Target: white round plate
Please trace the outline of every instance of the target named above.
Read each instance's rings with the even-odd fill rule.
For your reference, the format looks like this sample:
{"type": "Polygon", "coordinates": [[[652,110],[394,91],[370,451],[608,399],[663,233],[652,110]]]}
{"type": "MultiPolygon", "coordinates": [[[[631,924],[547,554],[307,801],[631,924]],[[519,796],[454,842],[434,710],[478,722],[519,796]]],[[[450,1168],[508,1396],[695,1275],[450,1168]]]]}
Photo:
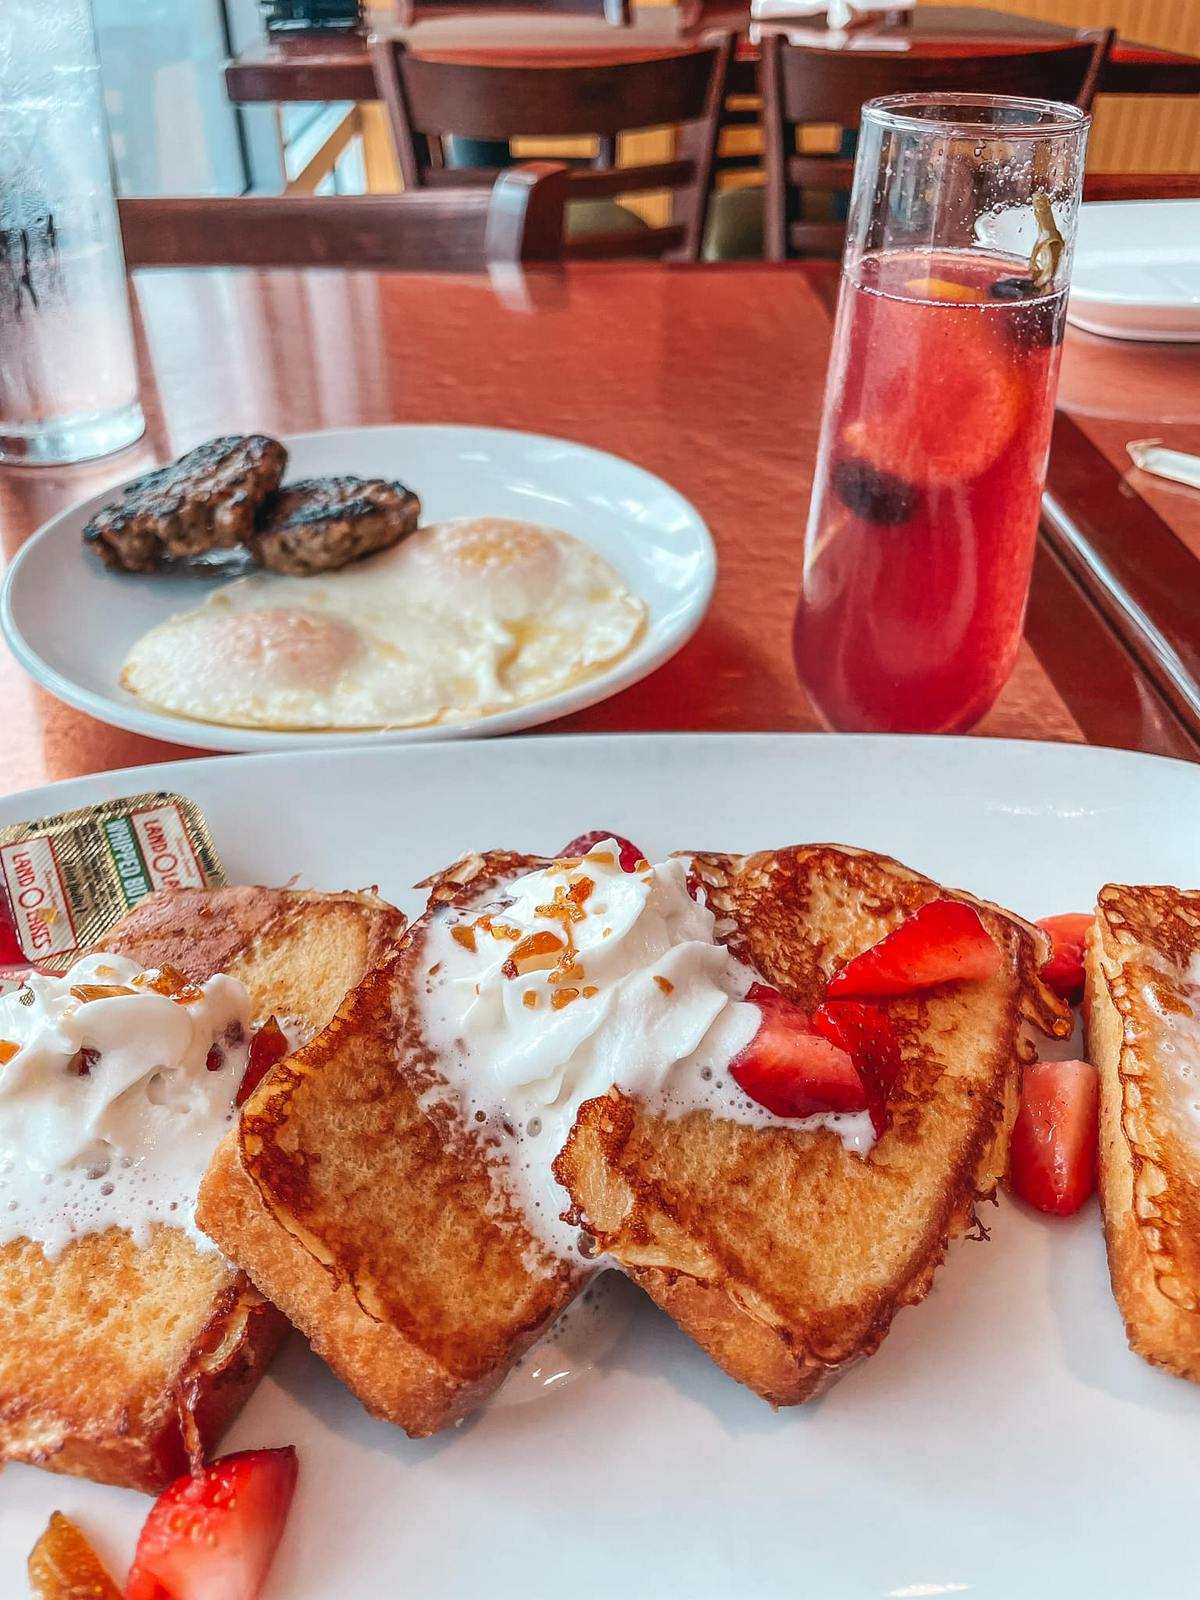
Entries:
{"type": "Polygon", "coordinates": [[[425,741],[509,732],[555,719],[598,702],[648,675],[681,648],[698,626],[709,604],[717,568],[710,532],[693,506],[661,479],[625,460],[570,441],[492,428],[393,425],[286,436],[289,480],[337,473],[400,479],[421,495],[424,521],[488,514],[546,523],[584,539],[609,560],[648,608],[648,626],[633,650],[604,673],[550,697],[478,719],[429,727],[361,732],[241,730],[155,711],[119,686],[119,670],[130,647],[143,633],[172,614],[195,606],[227,577],[142,575],[109,572],[81,545],[81,532],[90,515],[118,491],[110,489],[49,521],[18,551],[0,595],[0,627],[19,662],[35,680],[59,699],[115,726],[167,741],[226,752],[425,741]]]}
{"type": "MultiPolygon", "coordinates": [[[[296,1444],[301,1462],[297,1500],[262,1600],[536,1600],[568,1593],[572,1600],[1187,1600],[1197,1595],[1196,1468],[1200,1453],[1200,1388],[1153,1369],[1130,1351],[1109,1282],[1099,1210],[1093,1200],[1073,1219],[1043,1217],[1006,1194],[980,1211],[991,1238],[954,1243],[925,1304],[901,1312],[881,1348],[815,1403],[777,1412],[731,1380],[632,1285],[621,1301],[629,1316],[574,1382],[555,1364],[528,1405],[489,1406],[462,1425],[421,1441],[370,1417],[298,1336],[290,1339],[220,1449],[296,1444]]],[[[369,883],[412,914],[425,902],[412,885],[471,847],[551,852],[584,829],[616,828],[656,860],[675,848],[745,851],[826,838],[876,849],[1032,917],[1088,908],[1103,882],[1200,884],[1200,765],[1104,749],[969,739],[657,734],[512,739],[347,751],[339,761],[306,754],[193,761],[98,775],[0,799],[0,826],[163,787],[191,796],[203,809],[231,880],[343,889],[369,883]]],[[[150,1502],[144,1496],[12,1464],[0,1489],[0,1597],[24,1595],[25,1557],[55,1506],[76,1519],[122,1576],[150,1502]]]]}
{"type": "Polygon", "coordinates": [[[1095,202],[1081,207],[1067,320],[1084,330],[1107,337],[1144,342],[1200,342],[1200,200],[1095,202]]]}

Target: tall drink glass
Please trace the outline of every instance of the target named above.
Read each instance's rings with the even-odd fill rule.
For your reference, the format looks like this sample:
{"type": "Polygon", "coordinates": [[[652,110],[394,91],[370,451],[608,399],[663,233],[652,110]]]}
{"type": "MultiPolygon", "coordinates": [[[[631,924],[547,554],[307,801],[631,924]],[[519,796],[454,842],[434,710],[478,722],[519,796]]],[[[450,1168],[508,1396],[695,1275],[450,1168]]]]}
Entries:
{"type": "Polygon", "coordinates": [[[836,729],[930,732],[965,731],[987,713],[1012,671],[1021,638],[1049,447],[1089,118],[1072,105],[995,95],[881,97],[864,106],[817,466],[806,538],[803,589],[794,629],[797,670],[821,715],[836,729]]]}
{"type": "Polygon", "coordinates": [[[127,288],[112,183],[92,20],[88,0],[0,0],[0,461],[35,463],[82,461],[124,447],[143,433],[127,288]]]}

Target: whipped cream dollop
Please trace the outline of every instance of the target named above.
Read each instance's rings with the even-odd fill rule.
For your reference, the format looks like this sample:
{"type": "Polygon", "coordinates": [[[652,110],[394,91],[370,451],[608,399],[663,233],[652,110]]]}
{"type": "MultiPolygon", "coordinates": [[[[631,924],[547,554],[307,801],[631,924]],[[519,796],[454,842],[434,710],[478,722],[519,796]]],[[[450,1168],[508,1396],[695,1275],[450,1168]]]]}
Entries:
{"type": "Polygon", "coordinates": [[[536,1233],[559,1254],[577,1250],[579,1231],[559,1219],[570,1200],[551,1171],[584,1102],[617,1087],[671,1115],[704,1108],[716,1115],[751,1124],[834,1128],[851,1149],[867,1149],[873,1141],[868,1115],[826,1115],[785,1121],[748,1098],[729,1074],[729,1065],[757,1034],[762,1013],[743,997],[758,975],[715,940],[713,913],[688,892],[688,862],[678,857],[628,873],[621,868],[617,843],[608,840],[587,853],[517,879],[490,905],[433,914],[423,1023],[467,1118],[504,1141],[514,1186],[536,1233]]]}
{"type": "Polygon", "coordinates": [[[32,975],[23,989],[0,997],[0,1243],[28,1236],[54,1258],[72,1238],[113,1227],[126,1229],[143,1245],[155,1223],[181,1227],[202,1250],[216,1249],[194,1222],[198,1187],[217,1143],[232,1121],[250,1043],[250,1000],[243,983],[227,975],[214,976],[198,987],[167,971],[161,974],[117,955],[93,952],[62,976],[32,975]]]}

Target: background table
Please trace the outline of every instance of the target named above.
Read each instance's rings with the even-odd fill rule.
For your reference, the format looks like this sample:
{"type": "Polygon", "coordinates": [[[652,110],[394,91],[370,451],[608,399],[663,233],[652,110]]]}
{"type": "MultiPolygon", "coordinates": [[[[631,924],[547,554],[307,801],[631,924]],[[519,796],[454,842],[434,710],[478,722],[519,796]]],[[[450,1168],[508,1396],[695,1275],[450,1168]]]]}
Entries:
{"type": "MultiPolygon", "coordinates": [[[[391,29],[420,54],[498,62],[516,56],[559,56],[612,61],[677,49],[715,30],[747,32],[750,7],[725,0],[709,0],[685,12],[676,6],[635,9],[630,27],[617,29],[596,18],[556,15],[486,19],[477,15],[419,22],[407,30],[391,29]]],[[[273,36],[251,45],[231,61],[226,71],[227,91],[234,102],[372,100],[376,92],[366,43],[360,36],[310,35],[295,37],[273,36]]],[[[919,6],[902,29],[916,53],[964,54],[995,47],[1038,49],[1074,36],[1075,29],[996,10],[949,6],[919,6]]],[[[1114,47],[1101,86],[1103,93],[1186,94],[1200,92],[1200,58],[1121,38],[1114,47]]],[[[744,39],[739,59],[752,62],[754,51],[744,39]]],[[[733,84],[739,92],[754,88],[751,75],[733,84]]]]}
{"type": "MultiPolygon", "coordinates": [[[[596,16],[479,14],[433,18],[398,31],[381,10],[370,19],[380,31],[402,34],[411,50],[425,57],[486,63],[609,62],[675,51],[720,30],[739,34],[729,85],[736,110],[728,110],[718,165],[720,184],[756,181],[750,174],[761,166],[761,136],[751,102],[736,97],[757,95],[757,48],[750,33],[748,0],[697,0],[687,6],[646,4],[634,8],[631,27],[614,28],[596,16]]],[[[1197,182],[1192,148],[1200,135],[1200,56],[1119,37],[1105,68],[1089,151],[1089,194],[1096,198],[1195,194],[1197,182]],[[1143,96],[1169,97],[1146,106],[1143,96]]],[[[383,193],[401,186],[389,125],[378,100],[366,42],[360,35],[268,36],[243,50],[226,68],[227,93],[234,103],[350,102],[337,136],[322,153],[332,159],[355,132],[361,133],[367,185],[383,193]]],[[[921,4],[904,25],[876,30],[900,35],[912,52],[945,57],[968,56],[986,49],[1038,50],[1075,36],[1075,28],[994,8],[921,4]]],[[[674,149],[673,134],[663,129],[624,137],[621,164],[670,159],[674,149]]],[[[666,220],[661,201],[641,199],[633,206],[655,222],[666,220]]],[[[296,176],[306,189],[329,169],[327,160],[296,176]]],[[[523,146],[526,155],[556,148],[538,140],[523,146]]],[[[787,24],[755,24],[755,31],[787,31],[787,24]]],[[[870,44],[872,29],[855,32],[855,45],[870,44]]]]}
{"type": "MultiPolygon", "coordinates": [[[[394,421],[492,424],[562,435],[624,455],[666,478],[695,503],[715,534],[720,570],[712,609],[698,634],[678,657],[645,682],[554,726],[566,729],[815,729],[819,723],[793,669],[790,644],[836,282],[832,266],[613,264],[538,274],[504,292],[479,279],[328,272],[171,272],[139,274],[135,285],[148,433],[143,445],[94,465],[62,470],[10,469],[0,472],[0,525],[7,557],[37,525],[68,504],[175,455],[208,436],[234,430],[282,432],[394,421]]],[[[1158,690],[1058,557],[1045,547],[1039,553],[1025,642],[1014,677],[980,732],[1120,745],[1178,755],[1200,754],[1158,690]]],[[[1200,352],[1122,346],[1070,332],[1065,355],[1063,393],[1071,429],[1062,457],[1118,478],[1126,439],[1163,431],[1182,444],[1200,445],[1200,352]]],[[[103,726],[34,689],[6,651],[0,650],[3,757],[0,785],[10,791],[59,777],[193,753],[103,726]]],[[[1200,499],[1129,474],[1108,506],[1113,526],[1146,511],[1200,550],[1200,499]]],[[[420,490],[420,464],[396,463],[420,490]]]]}

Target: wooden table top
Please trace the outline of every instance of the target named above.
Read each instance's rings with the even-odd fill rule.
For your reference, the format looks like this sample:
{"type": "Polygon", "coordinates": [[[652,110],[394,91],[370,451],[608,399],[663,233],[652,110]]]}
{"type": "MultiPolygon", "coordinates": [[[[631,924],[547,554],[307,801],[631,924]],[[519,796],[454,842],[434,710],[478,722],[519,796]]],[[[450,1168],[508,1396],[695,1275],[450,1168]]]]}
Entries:
{"type": "MultiPolygon", "coordinates": [[[[635,9],[630,27],[615,28],[596,17],[561,15],[438,18],[393,31],[422,55],[488,61],[543,60],[554,57],[604,62],[668,52],[698,42],[715,30],[745,33],[749,23],[749,5],[735,0],[708,0],[687,18],[678,6],[635,9]]],[[[365,41],[359,34],[311,34],[267,36],[244,49],[226,67],[229,99],[239,103],[298,101],[366,101],[375,98],[375,84],[365,41]]],[[[882,27],[878,32],[905,37],[916,54],[966,54],[1000,44],[1010,49],[1047,47],[1073,35],[1075,29],[998,10],[921,5],[902,27],[882,27]]],[[[1122,39],[1114,47],[1101,85],[1103,92],[1177,94],[1200,92],[1200,58],[1122,39]]],[[[866,30],[855,33],[856,48],[865,48],[870,35],[866,30]]],[[[742,58],[754,53],[743,40],[742,58]]]]}
{"type": "MultiPolygon", "coordinates": [[[[692,643],[649,680],[553,726],[571,730],[812,730],[819,724],[793,669],[790,644],[837,273],[827,265],[666,266],[640,263],[591,265],[534,275],[515,297],[478,278],[332,272],[148,272],[135,275],[148,431],[142,445],[77,469],[0,469],[0,526],[5,560],[41,522],[71,503],[172,457],[212,434],[239,430],[281,432],[398,421],[491,424],[563,435],[632,459],[671,482],[699,507],[719,547],[719,575],[711,611],[692,643]]],[[[1015,675],[979,732],[1111,744],[1197,758],[1200,749],[1057,556],[1040,551],[1025,641],[1015,675]]],[[[1065,440],[1061,457],[1089,482],[1126,472],[1126,440],[1158,432],[1184,446],[1200,447],[1200,349],[1130,347],[1071,332],[1064,359],[1065,440]]],[[[0,788],[10,792],[52,779],[196,753],[106,727],[37,690],[0,647],[0,701],[5,709],[0,788]]],[[[1115,528],[1140,510],[1200,550],[1200,498],[1129,474],[1107,508],[1115,528]]]]}

